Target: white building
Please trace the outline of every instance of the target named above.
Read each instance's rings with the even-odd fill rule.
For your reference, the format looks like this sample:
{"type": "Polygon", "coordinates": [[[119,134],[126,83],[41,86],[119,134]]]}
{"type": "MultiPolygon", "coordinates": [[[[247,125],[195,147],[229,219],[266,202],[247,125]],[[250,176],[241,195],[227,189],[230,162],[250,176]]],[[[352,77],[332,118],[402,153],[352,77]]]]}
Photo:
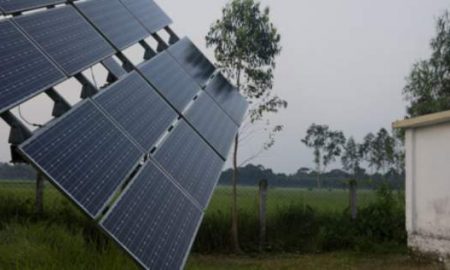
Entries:
{"type": "Polygon", "coordinates": [[[394,128],[406,128],[406,134],[406,218],[406,224],[408,235],[408,245],[416,251],[438,255],[442,257],[450,257],[450,111],[447,111],[397,122],[393,124],[394,128]]]}

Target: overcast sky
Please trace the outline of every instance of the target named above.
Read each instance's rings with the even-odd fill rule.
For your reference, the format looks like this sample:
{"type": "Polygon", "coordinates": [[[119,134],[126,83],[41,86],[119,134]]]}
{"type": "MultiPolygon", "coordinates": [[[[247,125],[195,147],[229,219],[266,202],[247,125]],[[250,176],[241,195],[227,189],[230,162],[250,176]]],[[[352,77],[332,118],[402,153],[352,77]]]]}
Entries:
{"type": "MultiPolygon", "coordinates": [[[[282,35],[283,52],[279,58],[275,78],[274,91],[289,102],[289,108],[271,119],[275,122],[285,124],[285,130],[278,136],[276,145],[272,149],[255,159],[253,163],[261,164],[278,172],[294,172],[301,166],[312,166],[312,152],[301,144],[300,140],[311,123],[329,124],[332,128],[344,131],[347,136],[353,136],[359,140],[369,132],[373,132],[382,127],[390,128],[391,122],[404,116],[406,106],[401,94],[405,79],[415,61],[430,56],[429,42],[434,33],[435,20],[449,5],[448,0],[267,0],[262,3],[271,7],[273,20],[282,35]]],[[[222,8],[227,1],[221,0],[159,0],[158,2],[175,21],[173,27],[180,36],[188,35],[212,60],[212,52],[207,50],[204,45],[204,38],[212,22],[220,17],[222,8]]],[[[246,141],[241,153],[242,160],[258,151],[265,137],[257,134],[251,141],[246,141]]],[[[0,159],[5,162],[10,159],[7,139],[9,130],[5,124],[0,123],[0,159]]],[[[35,108],[24,108],[23,112],[32,120],[42,114],[50,112],[52,106],[40,107],[38,112],[35,108]]]]}

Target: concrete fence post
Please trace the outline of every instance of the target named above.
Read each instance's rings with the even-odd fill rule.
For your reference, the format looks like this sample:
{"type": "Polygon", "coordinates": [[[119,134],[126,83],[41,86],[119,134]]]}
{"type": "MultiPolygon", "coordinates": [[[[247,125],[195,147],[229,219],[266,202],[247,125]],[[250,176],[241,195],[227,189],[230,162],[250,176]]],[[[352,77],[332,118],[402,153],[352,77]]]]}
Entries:
{"type": "Polygon", "coordinates": [[[258,199],[259,197],[259,204],[258,202],[259,208],[259,227],[260,225],[259,231],[260,235],[259,236],[259,251],[263,251],[266,244],[266,216],[267,210],[266,206],[267,202],[268,180],[261,180],[259,183],[259,194],[258,199]]]}

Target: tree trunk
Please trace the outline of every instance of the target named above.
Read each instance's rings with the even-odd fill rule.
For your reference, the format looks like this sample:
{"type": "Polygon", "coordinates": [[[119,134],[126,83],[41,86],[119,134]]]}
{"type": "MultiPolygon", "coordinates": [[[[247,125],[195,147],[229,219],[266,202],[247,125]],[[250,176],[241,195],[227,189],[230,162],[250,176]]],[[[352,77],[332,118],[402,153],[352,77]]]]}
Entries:
{"type": "Polygon", "coordinates": [[[40,172],[37,173],[36,184],[35,204],[35,211],[36,215],[41,216],[43,213],[44,206],[43,205],[43,200],[45,183],[45,179],[42,173],[40,172]]]}
{"type": "Polygon", "coordinates": [[[232,217],[231,232],[232,242],[233,248],[235,253],[242,253],[239,243],[238,228],[238,218],[237,195],[237,191],[238,173],[237,158],[239,138],[239,134],[237,134],[235,138],[233,157],[233,163],[232,186],[232,217]]]}
{"type": "Polygon", "coordinates": [[[357,184],[356,180],[352,180],[350,181],[349,198],[350,208],[351,212],[351,216],[353,220],[356,220],[357,216],[357,184]]]}

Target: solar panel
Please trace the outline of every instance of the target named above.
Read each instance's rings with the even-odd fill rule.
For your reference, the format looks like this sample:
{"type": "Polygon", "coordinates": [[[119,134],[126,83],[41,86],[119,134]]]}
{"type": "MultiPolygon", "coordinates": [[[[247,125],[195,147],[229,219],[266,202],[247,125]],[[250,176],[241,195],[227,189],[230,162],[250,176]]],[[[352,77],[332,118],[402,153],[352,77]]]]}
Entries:
{"type": "Polygon", "coordinates": [[[152,163],[147,163],[145,167],[118,201],[116,205],[101,223],[102,227],[118,242],[127,250],[147,269],[182,269],[185,260],[202,217],[202,212],[152,163]]]}
{"type": "Polygon", "coordinates": [[[199,91],[200,87],[179,65],[167,52],[162,52],[155,57],[139,66],[138,68],[142,73],[171,104],[181,113],[187,105],[199,91]]]}
{"type": "Polygon", "coordinates": [[[5,14],[10,14],[33,9],[62,3],[66,2],[63,0],[0,0],[0,9],[2,9],[5,14]]]}
{"type": "Polygon", "coordinates": [[[52,124],[20,146],[20,150],[43,172],[47,175],[49,179],[64,191],[90,215],[95,217],[117,188],[137,164],[143,153],[119,131],[95,106],[92,102],[88,100],[52,124]]]}
{"type": "Polygon", "coordinates": [[[208,85],[206,91],[239,126],[242,122],[243,117],[248,109],[248,103],[242,95],[238,92],[236,88],[231,85],[223,76],[220,72],[219,74],[214,77],[208,85]]]}
{"type": "Polygon", "coordinates": [[[149,36],[149,34],[141,25],[118,0],[91,0],[91,1],[75,3],[79,9],[105,36],[114,45],[121,50],[126,48],[149,36]]]}
{"type": "Polygon", "coordinates": [[[189,75],[190,74],[199,85],[204,86],[215,70],[215,67],[189,39],[185,37],[174,44],[168,48],[168,52],[173,56],[186,71],[189,75]]]}
{"type": "Polygon", "coordinates": [[[172,132],[173,132],[156,153],[155,156],[156,161],[161,164],[164,169],[194,198],[199,202],[202,207],[206,207],[210,197],[217,182],[224,162],[201,138],[186,122],[182,121],[172,132]]]}
{"type": "Polygon", "coordinates": [[[73,75],[82,71],[92,65],[113,54],[114,50],[78,12],[73,7],[65,6],[66,7],[57,8],[46,11],[35,13],[14,18],[17,23],[38,45],[42,47],[45,52],[58,63],[68,75],[73,75]]]}
{"type": "Polygon", "coordinates": [[[162,9],[152,0],[120,0],[128,9],[141,23],[150,33],[155,33],[160,30],[172,23],[172,21],[162,9]]]}
{"type": "Polygon", "coordinates": [[[159,138],[169,127],[172,122],[177,118],[177,114],[156,92],[146,81],[135,72],[133,72],[107,89],[102,92],[93,99],[102,108],[115,120],[143,147],[145,151],[149,151],[159,138]]]}
{"type": "Polygon", "coordinates": [[[185,117],[194,127],[220,154],[225,159],[226,159],[233,140],[238,130],[238,127],[212,99],[206,94],[202,94],[195,102],[186,114],[185,117]]]}
{"type": "Polygon", "coordinates": [[[64,74],[60,71],[31,43],[11,22],[7,20],[0,23],[0,113],[35,95],[55,85],[65,78],[64,74]]]}

